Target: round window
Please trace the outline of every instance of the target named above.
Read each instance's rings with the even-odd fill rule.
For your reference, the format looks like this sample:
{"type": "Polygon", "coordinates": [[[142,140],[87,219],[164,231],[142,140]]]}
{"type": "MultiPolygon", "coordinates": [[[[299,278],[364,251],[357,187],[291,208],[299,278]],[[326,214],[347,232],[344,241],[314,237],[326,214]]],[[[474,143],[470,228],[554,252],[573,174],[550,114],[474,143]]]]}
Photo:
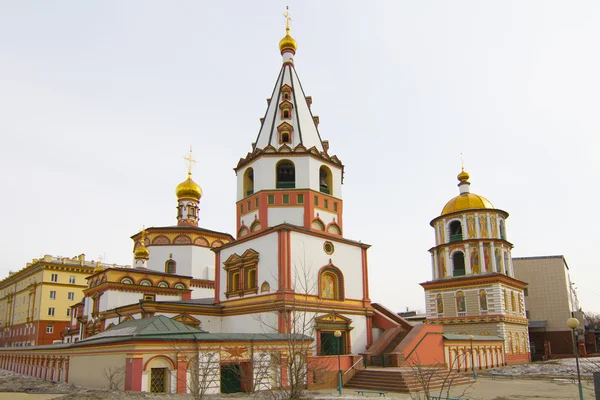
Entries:
{"type": "Polygon", "coordinates": [[[334,246],[332,242],[326,241],[323,246],[323,248],[326,253],[330,255],[334,253],[334,246]]]}

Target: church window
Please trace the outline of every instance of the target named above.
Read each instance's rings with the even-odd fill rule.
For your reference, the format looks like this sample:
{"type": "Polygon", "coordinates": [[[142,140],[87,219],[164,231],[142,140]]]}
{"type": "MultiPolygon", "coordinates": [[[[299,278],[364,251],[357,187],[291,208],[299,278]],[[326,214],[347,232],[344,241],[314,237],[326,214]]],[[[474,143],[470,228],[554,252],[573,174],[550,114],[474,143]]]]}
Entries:
{"type": "Polygon", "coordinates": [[[240,281],[240,276],[239,272],[234,272],[231,274],[230,281],[230,287],[228,291],[230,292],[234,292],[239,290],[240,289],[239,285],[240,281]]]}
{"type": "Polygon", "coordinates": [[[168,288],[169,286],[169,285],[166,281],[162,281],[158,283],[157,286],[158,287],[164,288],[168,288]]]}
{"type": "Polygon", "coordinates": [[[505,221],[501,219],[499,223],[500,234],[500,238],[506,240],[505,221]]]}
{"type": "Polygon", "coordinates": [[[318,206],[319,205],[318,196],[314,196],[314,206],[318,206]]]}
{"type": "Polygon", "coordinates": [[[450,242],[452,242],[459,241],[463,239],[462,232],[462,226],[461,222],[456,220],[451,222],[449,226],[450,232],[450,242]]]}
{"type": "Polygon", "coordinates": [[[290,117],[290,111],[286,109],[287,110],[283,110],[283,113],[282,118],[285,119],[289,119],[290,117]]]}
{"type": "Polygon", "coordinates": [[[187,288],[186,287],[185,284],[181,283],[176,283],[174,286],[175,289],[183,290],[187,288]]]}
{"type": "Polygon", "coordinates": [[[337,300],[344,300],[343,276],[340,270],[332,265],[328,266],[323,268],[319,277],[319,297],[324,299],[337,300]]]}
{"type": "Polygon", "coordinates": [[[131,278],[125,277],[126,278],[122,278],[120,282],[123,284],[133,284],[133,280],[131,278]]]}
{"type": "Polygon", "coordinates": [[[282,200],[283,204],[289,204],[289,195],[285,194],[282,196],[282,200]]]}
{"type": "Polygon", "coordinates": [[[261,293],[270,292],[270,284],[266,281],[264,281],[261,285],[261,290],[260,288],[261,293]]]}
{"type": "Polygon", "coordinates": [[[253,172],[253,168],[248,168],[244,171],[243,180],[243,188],[244,196],[249,196],[253,194],[254,192],[253,172]]]}
{"type": "Polygon", "coordinates": [[[257,196],[255,199],[255,207],[258,208],[259,204],[259,199],[257,196]]]}
{"type": "Polygon", "coordinates": [[[250,228],[251,232],[255,232],[260,230],[262,227],[261,223],[257,220],[256,220],[251,224],[250,228]]]}
{"type": "Polygon", "coordinates": [[[321,231],[325,231],[325,227],[322,221],[318,219],[314,219],[311,224],[311,228],[317,230],[321,231]]]}
{"type": "Polygon", "coordinates": [[[333,195],[332,186],[332,177],[331,170],[327,167],[323,165],[319,170],[319,188],[320,192],[328,194],[333,195]]]}
{"type": "Polygon", "coordinates": [[[284,92],[283,95],[283,99],[285,100],[289,100],[290,98],[290,93],[288,92],[284,92]]]}
{"type": "Polygon", "coordinates": [[[334,211],[337,212],[338,210],[338,203],[336,202],[334,202],[334,211]]]}
{"type": "Polygon", "coordinates": [[[298,194],[297,197],[297,203],[300,204],[304,204],[304,195],[302,194],[298,194]]]}
{"type": "Polygon", "coordinates": [[[436,299],[436,310],[438,315],[441,314],[443,315],[444,313],[444,305],[443,301],[442,294],[437,294],[436,299]]]}
{"type": "Polygon", "coordinates": [[[290,161],[286,160],[282,160],[276,165],[277,177],[276,188],[280,189],[284,189],[295,188],[295,168],[294,164],[290,161]]]}
{"type": "Polygon", "coordinates": [[[152,282],[148,279],[144,279],[139,282],[139,285],[144,286],[152,286],[152,282]]]}
{"type": "Polygon", "coordinates": [[[457,312],[460,313],[466,313],[466,304],[464,292],[460,291],[456,293],[456,302],[457,312]]]}
{"type": "Polygon", "coordinates": [[[284,131],[280,133],[280,143],[284,143],[288,144],[291,142],[290,139],[290,134],[288,131],[284,131]]]}
{"type": "Polygon", "coordinates": [[[333,243],[329,241],[326,241],[323,246],[323,248],[326,254],[330,255],[333,254],[335,249],[333,243]]]}
{"type": "Polygon", "coordinates": [[[464,276],[465,274],[465,262],[464,253],[458,251],[453,254],[452,258],[453,264],[453,276],[464,276]]]}
{"type": "Polygon", "coordinates": [[[247,210],[250,211],[251,209],[251,203],[249,200],[247,203],[247,210]]]}
{"type": "Polygon", "coordinates": [[[168,260],[165,264],[165,273],[170,274],[176,274],[176,262],[173,260],[168,260]]]}
{"type": "Polygon", "coordinates": [[[516,312],[516,306],[515,295],[514,291],[511,291],[511,308],[513,312],[516,312]]]}
{"type": "Polygon", "coordinates": [[[487,294],[485,290],[483,289],[482,288],[479,292],[479,300],[480,310],[483,311],[487,311],[488,309],[487,294]]]}
{"type": "Polygon", "coordinates": [[[146,301],[155,301],[155,294],[144,294],[143,296],[143,300],[146,301]]]}
{"type": "Polygon", "coordinates": [[[292,142],[293,127],[288,123],[284,122],[277,127],[279,135],[279,144],[291,144],[292,142]]]}
{"type": "Polygon", "coordinates": [[[253,268],[246,268],[245,271],[244,288],[247,289],[257,288],[256,271],[256,267],[251,267],[253,268]]]}
{"type": "Polygon", "coordinates": [[[240,204],[240,213],[244,213],[244,205],[242,204],[240,204]]]}
{"type": "Polygon", "coordinates": [[[333,222],[329,224],[327,228],[327,232],[332,233],[337,235],[341,235],[341,228],[334,222],[333,222]]]}
{"type": "Polygon", "coordinates": [[[328,201],[329,200],[325,199],[324,200],[323,204],[324,203],[323,207],[326,209],[328,208],[328,201]]]}
{"type": "Polygon", "coordinates": [[[274,203],[274,195],[268,195],[268,203],[269,205],[273,205],[274,203]]]}
{"type": "Polygon", "coordinates": [[[258,293],[257,269],[259,254],[251,249],[245,252],[241,257],[233,253],[228,260],[224,262],[225,268],[224,268],[227,273],[227,286],[225,295],[227,298],[234,297],[241,297],[248,293],[258,293]]]}

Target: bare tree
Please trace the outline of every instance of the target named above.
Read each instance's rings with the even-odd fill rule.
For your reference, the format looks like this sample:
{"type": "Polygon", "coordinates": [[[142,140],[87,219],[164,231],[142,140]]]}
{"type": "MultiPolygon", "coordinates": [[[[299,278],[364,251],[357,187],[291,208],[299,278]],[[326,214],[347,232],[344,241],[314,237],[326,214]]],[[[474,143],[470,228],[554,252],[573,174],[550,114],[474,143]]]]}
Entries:
{"type": "Polygon", "coordinates": [[[125,378],[125,367],[112,366],[103,369],[103,374],[107,381],[109,390],[122,390],[125,378]]]}
{"type": "Polygon", "coordinates": [[[171,342],[170,347],[175,351],[178,361],[187,363],[187,372],[185,377],[177,377],[178,380],[185,380],[187,392],[192,395],[195,400],[201,400],[212,391],[218,390],[220,384],[219,380],[220,354],[218,347],[203,347],[197,339],[190,341],[171,342]]]}
{"type": "Polygon", "coordinates": [[[458,356],[451,360],[449,365],[442,363],[437,363],[430,365],[422,365],[418,357],[406,364],[410,371],[408,375],[417,382],[420,390],[410,392],[411,398],[415,400],[429,400],[434,397],[439,399],[458,398],[462,398],[474,382],[470,383],[463,388],[457,389],[456,387],[463,384],[462,379],[463,375],[454,370],[459,361],[458,356]]]}
{"type": "MultiPolygon", "coordinates": [[[[254,385],[255,391],[261,391],[274,400],[295,400],[307,398],[306,392],[308,384],[321,382],[327,369],[327,363],[314,357],[315,353],[314,337],[316,333],[315,326],[315,320],[319,315],[323,314],[322,303],[316,296],[318,285],[310,275],[310,271],[304,268],[298,269],[294,264],[293,295],[287,300],[274,301],[273,305],[279,314],[286,328],[284,333],[277,336],[279,340],[283,334],[283,340],[265,349],[255,352],[253,361],[254,385]],[[286,376],[282,376],[282,370],[286,371],[286,376]]],[[[257,318],[266,334],[278,332],[279,323],[258,314],[257,318]]]]}

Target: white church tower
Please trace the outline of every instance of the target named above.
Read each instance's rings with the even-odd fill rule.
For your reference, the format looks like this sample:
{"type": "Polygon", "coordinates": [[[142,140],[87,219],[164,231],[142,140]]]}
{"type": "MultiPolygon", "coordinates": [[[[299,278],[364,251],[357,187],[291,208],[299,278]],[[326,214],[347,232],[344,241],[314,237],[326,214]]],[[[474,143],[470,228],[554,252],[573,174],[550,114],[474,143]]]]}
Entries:
{"type": "Polygon", "coordinates": [[[237,185],[236,209],[237,223],[237,239],[214,249],[217,258],[215,303],[224,309],[223,332],[262,332],[266,326],[258,322],[257,315],[274,332],[284,333],[294,329],[291,322],[292,309],[311,310],[319,314],[310,329],[316,331],[316,354],[336,354],[334,331],[341,330],[341,354],[364,352],[372,342],[372,312],[368,287],[367,244],[343,238],[343,206],[341,190],[344,166],[338,158],[329,154],[329,143],[321,138],[318,128],[319,119],[311,111],[312,97],[306,96],[295,68],[296,41],[291,37],[288,19],[285,37],[279,42],[282,64],[256,139],[249,153],[236,165],[237,185]]]}

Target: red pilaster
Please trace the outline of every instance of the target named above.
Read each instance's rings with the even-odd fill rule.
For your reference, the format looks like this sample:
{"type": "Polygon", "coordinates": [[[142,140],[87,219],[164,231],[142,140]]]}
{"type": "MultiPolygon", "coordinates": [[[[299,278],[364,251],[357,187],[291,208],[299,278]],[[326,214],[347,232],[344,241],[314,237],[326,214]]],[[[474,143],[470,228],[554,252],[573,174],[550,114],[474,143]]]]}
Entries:
{"type": "Polygon", "coordinates": [[[372,345],[373,341],[372,330],[372,318],[371,316],[367,316],[366,319],[366,327],[367,339],[367,343],[366,347],[368,348],[372,345]]]}
{"type": "Polygon", "coordinates": [[[370,301],[369,296],[368,270],[367,252],[367,248],[363,248],[362,251],[362,268],[363,290],[363,301],[370,301]]]}
{"type": "Polygon", "coordinates": [[[187,390],[187,364],[185,356],[177,356],[177,394],[186,394],[187,390]]]}
{"type": "Polygon", "coordinates": [[[143,363],[143,359],[139,356],[128,355],[126,359],[125,381],[124,386],[124,390],[139,392],[141,391],[142,375],[143,363]]]}
{"type": "Polygon", "coordinates": [[[218,249],[216,250],[215,251],[215,263],[216,267],[215,274],[215,292],[214,290],[215,296],[215,304],[219,304],[220,294],[220,285],[221,267],[221,263],[220,261],[221,257],[220,250],[218,249]]]}

